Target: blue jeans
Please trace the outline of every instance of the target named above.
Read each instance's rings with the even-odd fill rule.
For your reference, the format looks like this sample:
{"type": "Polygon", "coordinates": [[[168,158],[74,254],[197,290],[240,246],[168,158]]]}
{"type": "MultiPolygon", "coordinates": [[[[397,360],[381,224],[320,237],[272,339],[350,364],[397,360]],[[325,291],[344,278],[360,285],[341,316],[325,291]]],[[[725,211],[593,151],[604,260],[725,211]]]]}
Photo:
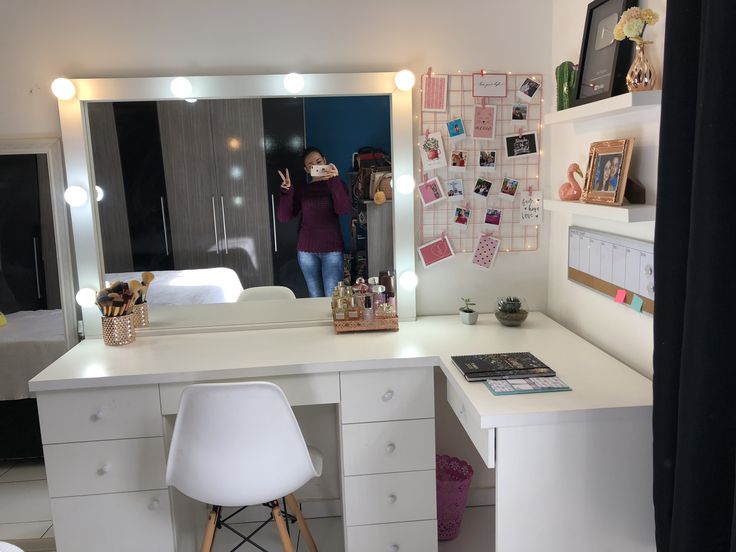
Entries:
{"type": "Polygon", "coordinates": [[[310,297],[318,297],[331,296],[333,288],[337,285],[338,282],[343,280],[344,275],[343,258],[343,252],[339,251],[320,253],[314,253],[301,251],[297,251],[297,259],[307,284],[310,297]]]}

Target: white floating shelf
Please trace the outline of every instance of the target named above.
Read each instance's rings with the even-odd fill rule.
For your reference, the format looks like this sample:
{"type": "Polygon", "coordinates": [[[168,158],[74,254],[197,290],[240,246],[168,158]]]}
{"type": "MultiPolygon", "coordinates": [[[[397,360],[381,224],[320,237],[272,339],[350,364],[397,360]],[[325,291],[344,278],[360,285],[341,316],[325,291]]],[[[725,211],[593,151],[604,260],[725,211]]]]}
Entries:
{"type": "Polygon", "coordinates": [[[629,223],[644,222],[655,221],[656,205],[634,205],[612,206],[584,203],[577,201],[572,201],[550,200],[548,199],[543,202],[544,210],[558,212],[562,212],[618,222],[629,223]]]}
{"type": "Polygon", "coordinates": [[[544,125],[551,125],[561,123],[582,121],[598,117],[618,114],[649,107],[655,107],[661,105],[661,89],[652,91],[643,91],[624,94],[555,112],[544,115],[543,120],[544,125]]]}

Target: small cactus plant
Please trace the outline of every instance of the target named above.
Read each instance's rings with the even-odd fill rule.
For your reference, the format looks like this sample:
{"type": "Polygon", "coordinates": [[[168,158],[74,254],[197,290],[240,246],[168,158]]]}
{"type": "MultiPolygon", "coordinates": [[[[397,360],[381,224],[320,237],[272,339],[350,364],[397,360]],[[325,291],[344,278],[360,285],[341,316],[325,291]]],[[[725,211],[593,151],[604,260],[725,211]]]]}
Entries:
{"type": "Polygon", "coordinates": [[[471,313],[472,312],[476,312],[471,307],[477,305],[469,298],[462,298],[461,296],[461,301],[463,301],[463,306],[461,306],[459,310],[463,312],[471,313]]]}
{"type": "Polygon", "coordinates": [[[498,311],[505,313],[515,313],[520,312],[522,305],[521,299],[517,297],[512,297],[510,296],[505,298],[498,301],[498,311]]]}

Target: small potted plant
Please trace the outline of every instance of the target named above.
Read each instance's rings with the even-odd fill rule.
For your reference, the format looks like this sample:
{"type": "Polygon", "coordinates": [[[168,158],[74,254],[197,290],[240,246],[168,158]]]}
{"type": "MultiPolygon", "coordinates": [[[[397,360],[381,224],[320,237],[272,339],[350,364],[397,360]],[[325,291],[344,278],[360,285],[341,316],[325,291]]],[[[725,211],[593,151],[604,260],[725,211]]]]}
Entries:
{"type": "Polygon", "coordinates": [[[470,307],[477,305],[469,298],[461,298],[464,304],[459,309],[459,313],[461,321],[465,324],[470,325],[474,325],[477,321],[478,317],[478,313],[470,307]]]}
{"type": "Polygon", "coordinates": [[[528,313],[524,306],[524,300],[517,297],[509,296],[504,298],[499,298],[495,315],[497,319],[502,325],[509,326],[518,326],[522,324],[527,317],[528,313]]]}

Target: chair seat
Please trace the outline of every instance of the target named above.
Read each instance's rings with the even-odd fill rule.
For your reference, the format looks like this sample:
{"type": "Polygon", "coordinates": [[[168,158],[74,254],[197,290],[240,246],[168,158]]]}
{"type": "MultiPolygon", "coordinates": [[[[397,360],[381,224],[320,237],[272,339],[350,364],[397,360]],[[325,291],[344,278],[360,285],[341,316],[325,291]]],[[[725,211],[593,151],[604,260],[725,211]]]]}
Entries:
{"type": "Polygon", "coordinates": [[[320,477],[322,473],[323,465],[323,455],[319,450],[314,447],[308,445],[308,450],[313,467],[314,467],[315,477],[320,477]]]}
{"type": "Polygon", "coordinates": [[[24,551],[20,548],[16,546],[6,542],[0,542],[0,552],[22,552],[24,551]]]}

